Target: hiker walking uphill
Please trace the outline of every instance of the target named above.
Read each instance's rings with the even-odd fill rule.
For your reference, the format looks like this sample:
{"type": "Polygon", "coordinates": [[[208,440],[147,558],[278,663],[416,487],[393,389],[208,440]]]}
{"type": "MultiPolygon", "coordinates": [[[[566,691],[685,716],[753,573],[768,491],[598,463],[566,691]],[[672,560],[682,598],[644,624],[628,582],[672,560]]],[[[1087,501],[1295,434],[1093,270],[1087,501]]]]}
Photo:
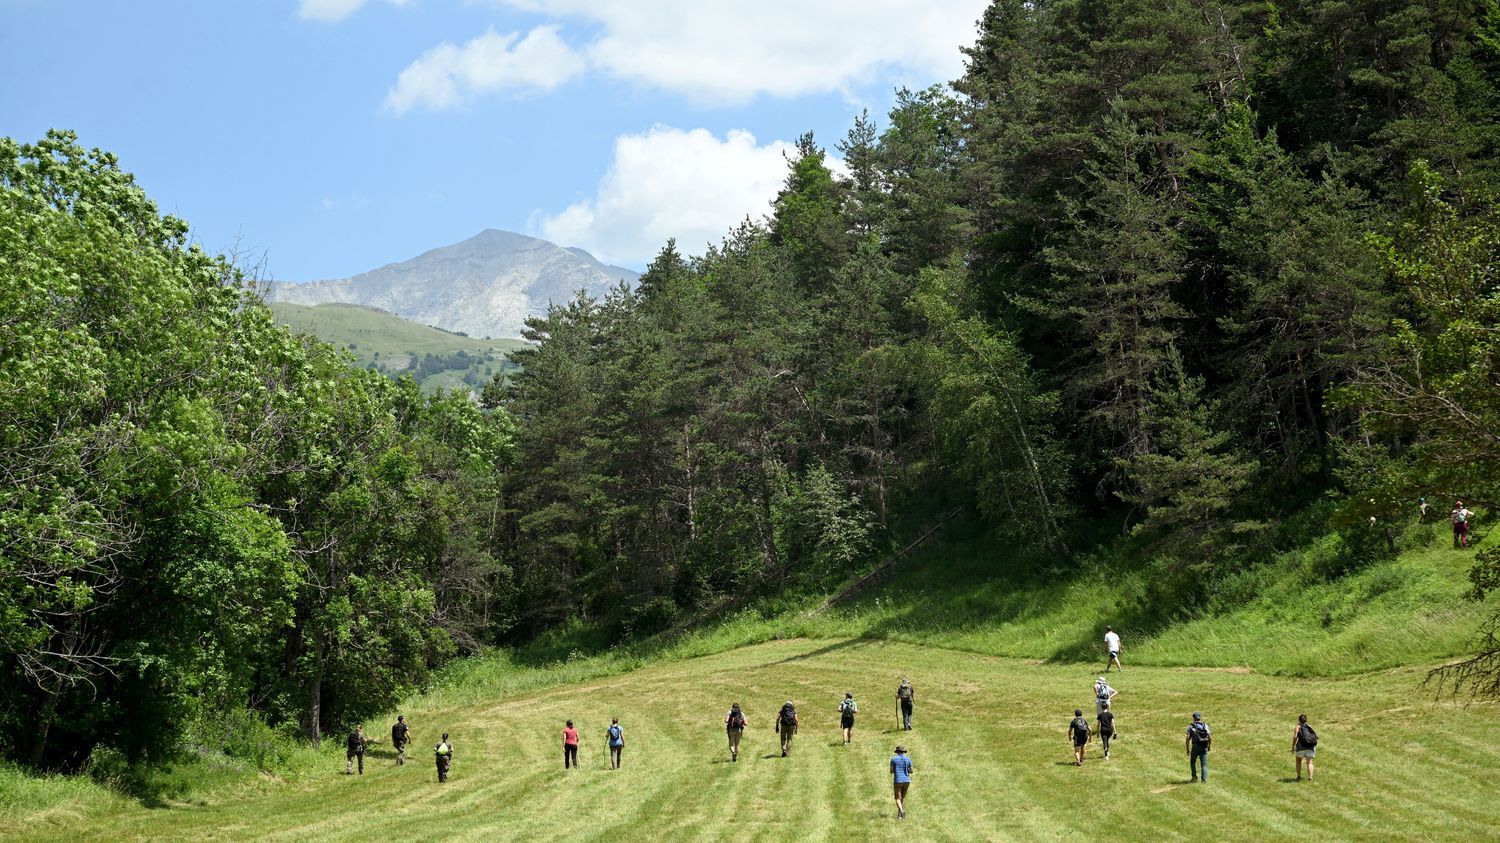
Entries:
{"type": "Polygon", "coordinates": [[[1106,673],[1108,673],[1112,665],[1123,671],[1123,667],[1119,658],[1121,650],[1121,639],[1111,626],[1107,626],[1104,638],[1107,652],[1106,673]]]}
{"type": "Polygon", "coordinates": [[[914,705],[914,689],[909,679],[903,677],[896,693],[899,709],[901,722],[903,730],[911,730],[914,705]]]}
{"type": "Polygon", "coordinates": [[[1096,702],[1096,717],[1103,711],[1105,705],[1112,705],[1114,698],[1118,695],[1118,691],[1109,686],[1104,676],[1100,676],[1094,685],[1094,694],[1096,702]]]}
{"type": "Polygon", "coordinates": [[[793,701],[789,700],[781,708],[776,720],[775,729],[780,736],[782,758],[788,756],[792,745],[792,740],[798,729],[798,719],[793,701]]]}
{"type": "Polygon", "coordinates": [[[1212,736],[1208,724],[1202,721],[1200,712],[1193,712],[1192,721],[1187,728],[1185,744],[1189,757],[1191,781],[1207,781],[1207,755],[1211,747],[1212,736]]]}
{"type": "Polygon", "coordinates": [[[1299,782],[1302,778],[1302,766],[1305,760],[1307,770],[1307,780],[1312,782],[1314,775],[1314,762],[1318,740],[1316,732],[1308,723],[1307,715],[1301,714],[1294,731],[1292,748],[1296,761],[1296,777],[1299,782]]]}
{"type": "Polygon", "coordinates": [[[858,708],[851,692],[846,692],[845,698],[841,702],[839,707],[840,723],[844,746],[850,745],[853,729],[858,708]]]}
{"type": "Polygon", "coordinates": [[[358,725],[354,731],[349,734],[346,740],[346,775],[352,775],[357,759],[359,775],[363,775],[363,759],[367,748],[368,740],[363,730],[363,725],[358,725]]]}
{"type": "Polygon", "coordinates": [[[905,799],[909,788],[913,766],[911,759],[907,756],[905,746],[897,745],[894,750],[895,754],[890,760],[890,770],[893,776],[893,785],[894,797],[898,811],[897,819],[905,819],[905,799]]]}
{"type": "Polygon", "coordinates": [[[739,703],[734,703],[724,719],[732,763],[737,761],[737,757],[742,737],[747,726],[747,721],[739,703]]]}
{"type": "Polygon", "coordinates": [[[448,733],[443,733],[440,741],[435,747],[435,759],[438,782],[443,783],[447,781],[450,768],[454,753],[453,746],[449,739],[448,733]]]}
{"type": "Polygon", "coordinates": [[[1114,715],[1108,703],[1104,703],[1103,709],[1097,716],[1098,733],[1101,739],[1101,746],[1104,760],[1110,760],[1110,742],[1115,733],[1114,715]]]}
{"type": "Polygon", "coordinates": [[[1090,739],[1090,729],[1088,721],[1084,718],[1082,709],[1075,709],[1075,714],[1068,727],[1067,732],[1073,747],[1075,762],[1075,766],[1082,766],[1084,761],[1085,748],[1090,739]]]}
{"type": "Polygon", "coordinates": [[[1451,514],[1451,518],[1453,529],[1453,549],[1466,549],[1468,545],[1469,527],[1474,513],[1466,508],[1461,500],[1456,502],[1451,514]]]}
{"type": "Polygon", "coordinates": [[[606,737],[610,755],[610,769],[621,769],[621,759],[624,743],[622,728],[619,724],[619,720],[616,716],[606,731],[606,737]]]}
{"type": "Polygon", "coordinates": [[[570,718],[565,724],[563,732],[563,742],[565,765],[565,769],[578,767],[578,747],[579,739],[578,732],[570,718]]]}
{"type": "Polygon", "coordinates": [[[396,753],[396,762],[398,766],[404,765],[405,748],[410,741],[410,734],[409,727],[406,723],[403,716],[398,716],[397,721],[391,728],[391,740],[392,746],[396,753]]]}

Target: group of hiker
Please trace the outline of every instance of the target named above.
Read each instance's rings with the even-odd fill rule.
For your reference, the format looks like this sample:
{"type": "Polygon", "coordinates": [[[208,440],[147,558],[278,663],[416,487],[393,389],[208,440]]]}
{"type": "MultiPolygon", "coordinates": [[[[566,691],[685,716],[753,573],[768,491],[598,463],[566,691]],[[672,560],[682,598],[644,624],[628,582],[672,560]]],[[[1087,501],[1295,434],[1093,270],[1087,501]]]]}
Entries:
{"type": "MultiPolygon", "coordinates": [[[[346,737],[346,775],[354,775],[356,767],[359,775],[364,774],[364,756],[369,746],[377,744],[377,740],[368,738],[361,723],[346,737]]],[[[396,765],[404,766],[407,747],[411,740],[410,728],[403,715],[399,715],[391,730],[391,745],[396,753],[396,765]]],[[[453,749],[448,733],[443,733],[440,741],[434,748],[435,760],[438,782],[446,782],[453,757],[453,749]]]]}

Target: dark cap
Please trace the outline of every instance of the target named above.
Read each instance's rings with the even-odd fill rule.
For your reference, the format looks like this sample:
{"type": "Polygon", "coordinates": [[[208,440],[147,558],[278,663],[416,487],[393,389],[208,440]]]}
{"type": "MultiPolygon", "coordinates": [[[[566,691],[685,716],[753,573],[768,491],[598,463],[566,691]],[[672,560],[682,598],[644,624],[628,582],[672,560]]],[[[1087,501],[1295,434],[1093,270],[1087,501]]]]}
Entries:
{"type": "Polygon", "coordinates": [[[1192,712],[1192,719],[1196,721],[1201,720],[1201,714],[1198,712],[1192,712]]]}
{"type": "Polygon", "coordinates": [[[899,754],[904,754],[906,751],[904,745],[897,745],[894,751],[899,754]]]}

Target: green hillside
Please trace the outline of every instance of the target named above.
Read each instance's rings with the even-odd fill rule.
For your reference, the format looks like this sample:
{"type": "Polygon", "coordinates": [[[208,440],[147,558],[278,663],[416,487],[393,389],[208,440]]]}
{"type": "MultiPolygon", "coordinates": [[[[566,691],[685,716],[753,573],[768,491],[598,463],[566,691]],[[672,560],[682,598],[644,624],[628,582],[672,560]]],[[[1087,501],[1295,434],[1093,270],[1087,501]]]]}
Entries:
{"type": "Polygon", "coordinates": [[[466,375],[474,373],[469,381],[487,382],[491,374],[513,367],[505,355],[528,344],[518,339],[477,339],[415,323],[385,311],[360,305],[331,303],[309,306],[274,301],[270,307],[277,320],[298,332],[310,334],[353,354],[361,367],[375,367],[392,374],[421,372],[419,379],[428,392],[437,387],[455,388],[464,384],[466,375]],[[429,357],[433,358],[427,367],[422,367],[422,360],[429,357]]]}

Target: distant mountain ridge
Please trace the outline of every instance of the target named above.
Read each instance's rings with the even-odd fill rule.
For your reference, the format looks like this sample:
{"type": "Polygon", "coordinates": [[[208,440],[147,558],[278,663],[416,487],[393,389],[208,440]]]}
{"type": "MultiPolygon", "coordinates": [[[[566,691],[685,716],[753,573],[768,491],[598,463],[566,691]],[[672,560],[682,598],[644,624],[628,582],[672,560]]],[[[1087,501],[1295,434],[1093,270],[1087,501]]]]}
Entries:
{"type": "Polygon", "coordinates": [[[631,270],[602,263],[580,247],[565,248],[541,239],[489,228],[464,241],[431,250],[409,260],[388,265],[344,279],[273,283],[267,296],[270,301],[298,304],[349,303],[382,309],[416,322],[476,337],[519,338],[527,316],[544,314],[549,302],[563,303],[581,289],[598,296],[623,280],[633,285],[640,275],[631,270]]]}

